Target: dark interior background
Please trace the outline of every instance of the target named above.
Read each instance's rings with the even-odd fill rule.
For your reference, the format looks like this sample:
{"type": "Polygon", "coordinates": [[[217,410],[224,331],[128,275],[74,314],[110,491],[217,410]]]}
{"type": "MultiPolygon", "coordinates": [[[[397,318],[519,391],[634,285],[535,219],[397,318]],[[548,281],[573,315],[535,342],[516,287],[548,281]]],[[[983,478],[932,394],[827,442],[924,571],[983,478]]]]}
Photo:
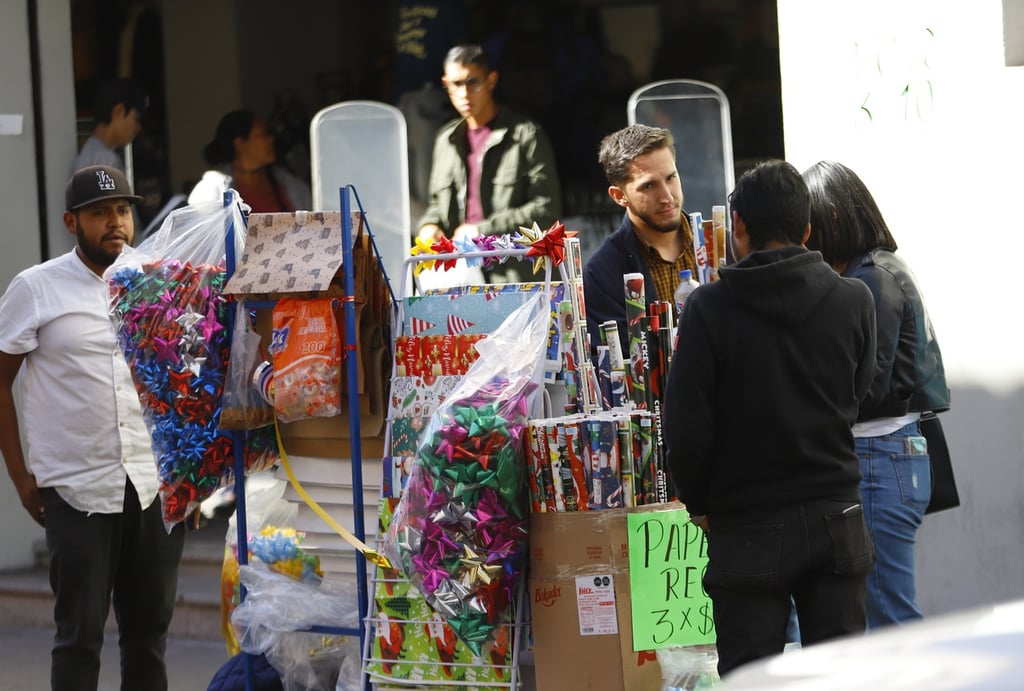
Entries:
{"type": "MultiPolygon", "coordinates": [[[[337,65],[309,64],[309,75],[260,75],[269,106],[263,114],[275,134],[280,161],[308,180],[308,129],[310,118],[322,107],[345,100],[366,99],[391,103],[403,109],[409,124],[411,193],[415,199],[421,195],[433,129],[453,114],[439,83],[443,55],[452,44],[465,41],[483,44],[500,74],[498,97],[502,102],[539,120],[553,141],[563,186],[566,217],[607,213],[606,184],[595,159],[602,136],[626,124],[626,103],[634,89],[658,80],[678,78],[704,80],[722,89],[730,102],[735,176],[760,159],[783,156],[776,6],[773,0],[458,0],[290,3],[262,0],[265,15],[311,11],[305,22],[338,22],[337,65]],[[307,76],[315,88],[299,94],[291,83],[307,76]]],[[[167,95],[164,87],[165,41],[189,41],[189,36],[164,37],[162,12],[173,11],[174,3],[155,3],[149,0],[71,0],[76,103],[80,137],[92,127],[92,93],[98,81],[114,74],[131,74],[143,84],[152,98],[144,130],[133,146],[137,190],[146,198],[142,211],[145,221],[173,194],[168,162],[174,148],[166,123],[167,95]]],[[[277,35],[277,50],[301,50],[303,36],[277,35]]],[[[255,11],[249,0],[209,0],[235,3],[238,14],[255,11]]]]}

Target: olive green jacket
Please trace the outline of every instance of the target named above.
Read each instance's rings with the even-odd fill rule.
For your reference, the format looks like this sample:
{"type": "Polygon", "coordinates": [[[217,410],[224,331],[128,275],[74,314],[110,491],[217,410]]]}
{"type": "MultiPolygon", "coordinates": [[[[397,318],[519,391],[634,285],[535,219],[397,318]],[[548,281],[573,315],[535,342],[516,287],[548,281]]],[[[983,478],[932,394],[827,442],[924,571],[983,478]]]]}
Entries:
{"type": "MultiPolygon", "coordinates": [[[[480,193],[485,220],[476,224],[482,235],[514,233],[520,226],[531,226],[535,221],[543,231],[559,218],[562,212],[560,183],[550,142],[540,126],[523,115],[502,108],[489,125],[492,131],[484,153],[480,193]]],[[[468,146],[465,119],[457,119],[440,128],[435,141],[429,185],[428,205],[417,227],[436,223],[448,234],[464,222],[466,210],[467,169],[465,163],[468,146]]]]}

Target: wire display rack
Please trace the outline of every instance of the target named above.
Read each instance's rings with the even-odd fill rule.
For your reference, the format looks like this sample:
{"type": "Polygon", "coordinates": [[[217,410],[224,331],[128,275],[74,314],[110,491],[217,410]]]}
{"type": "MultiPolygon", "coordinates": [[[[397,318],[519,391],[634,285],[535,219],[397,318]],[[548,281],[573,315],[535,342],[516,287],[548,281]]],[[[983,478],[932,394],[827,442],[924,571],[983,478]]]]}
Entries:
{"type": "MultiPolygon", "coordinates": [[[[365,509],[363,498],[362,452],[358,380],[358,359],[356,355],[356,319],[353,269],[344,270],[344,294],[342,298],[345,327],[344,357],[347,374],[347,389],[350,444],[353,521],[353,535],[360,541],[365,541],[365,509]]],[[[356,578],[359,615],[357,627],[325,626],[311,626],[301,630],[307,632],[358,637],[361,648],[371,637],[366,627],[370,621],[368,610],[370,603],[368,584],[368,565],[365,555],[356,550],[356,578]]],[[[375,255],[379,258],[380,254],[355,187],[347,184],[339,189],[340,200],[342,241],[342,267],[353,267],[352,201],[354,197],[375,255]]],[[[239,546],[248,544],[248,532],[246,516],[244,450],[240,432],[231,432],[234,444],[233,466],[235,479],[237,538],[239,546]]],[[[230,220],[225,230],[226,262],[228,279],[234,274],[238,259],[235,255],[234,234],[245,229],[234,228],[230,220]]],[[[255,687],[254,669],[250,655],[246,653],[243,663],[246,691],[253,691],[255,687]]],[[[273,307],[274,301],[246,300],[246,304],[254,308],[273,307]]],[[[247,549],[238,549],[238,567],[248,564],[247,549]]],[[[384,282],[394,305],[394,296],[386,272],[381,264],[384,282]]],[[[234,204],[234,193],[226,192],[224,198],[224,205],[234,204]]],[[[360,681],[364,689],[371,689],[370,680],[364,675],[360,681]]],[[[229,317],[228,331],[233,333],[233,312],[229,317]]],[[[244,601],[246,594],[244,586],[240,586],[240,599],[244,601]]]]}
{"type": "MultiPolygon", "coordinates": [[[[394,689],[518,689],[522,687],[520,672],[521,653],[529,638],[528,608],[525,577],[519,580],[502,624],[497,629],[493,640],[476,656],[456,637],[413,584],[397,570],[377,568],[370,577],[371,613],[364,628],[374,633],[363,642],[363,673],[378,691],[394,689]]],[[[405,260],[400,299],[396,301],[391,333],[394,340],[402,336],[406,303],[411,298],[410,281],[417,275],[413,268],[420,262],[456,260],[525,258],[528,251],[524,248],[417,255],[405,260]]],[[[387,495],[387,482],[382,488],[377,547],[382,550],[391,515],[400,497],[400,487],[396,481],[391,486],[392,496],[387,495]]],[[[389,455],[392,449],[393,421],[389,413],[384,443],[389,455]]],[[[543,285],[547,295],[551,293],[551,265],[546,264],[543,285]]],[[[397,362],[392,362],[392,382],[399,376],[397,362]]],[[[434,294],[443,294],[446,289],[436,288],[434,294]]]]}

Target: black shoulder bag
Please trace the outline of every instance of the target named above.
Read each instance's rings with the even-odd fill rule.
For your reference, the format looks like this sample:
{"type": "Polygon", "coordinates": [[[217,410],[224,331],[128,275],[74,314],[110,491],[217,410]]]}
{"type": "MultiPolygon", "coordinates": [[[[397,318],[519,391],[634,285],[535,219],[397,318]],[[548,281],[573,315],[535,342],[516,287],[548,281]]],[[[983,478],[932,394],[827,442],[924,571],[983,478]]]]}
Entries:
{"type": "Polygon", "coordinates": [[[926,438],[932,477],[932,492],[930,501],[925,513],[929,514],[961,506],[947,444],[939,417],[933,412],[922,413],[919,424],[922,435],[926,438]]]}

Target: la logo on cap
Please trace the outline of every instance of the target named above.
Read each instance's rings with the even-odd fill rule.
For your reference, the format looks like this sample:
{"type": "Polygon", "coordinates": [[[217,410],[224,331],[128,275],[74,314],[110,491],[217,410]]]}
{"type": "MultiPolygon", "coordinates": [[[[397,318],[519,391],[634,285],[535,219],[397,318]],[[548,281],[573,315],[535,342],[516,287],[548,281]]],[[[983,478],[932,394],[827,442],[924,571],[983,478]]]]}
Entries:
{"type": "Polygon", "coordinates": [[[98,180],[98,189],[104,191],[114,191],[116,187],[114,180],[103,170],[97,170],[96,173],[98,180]]]}

